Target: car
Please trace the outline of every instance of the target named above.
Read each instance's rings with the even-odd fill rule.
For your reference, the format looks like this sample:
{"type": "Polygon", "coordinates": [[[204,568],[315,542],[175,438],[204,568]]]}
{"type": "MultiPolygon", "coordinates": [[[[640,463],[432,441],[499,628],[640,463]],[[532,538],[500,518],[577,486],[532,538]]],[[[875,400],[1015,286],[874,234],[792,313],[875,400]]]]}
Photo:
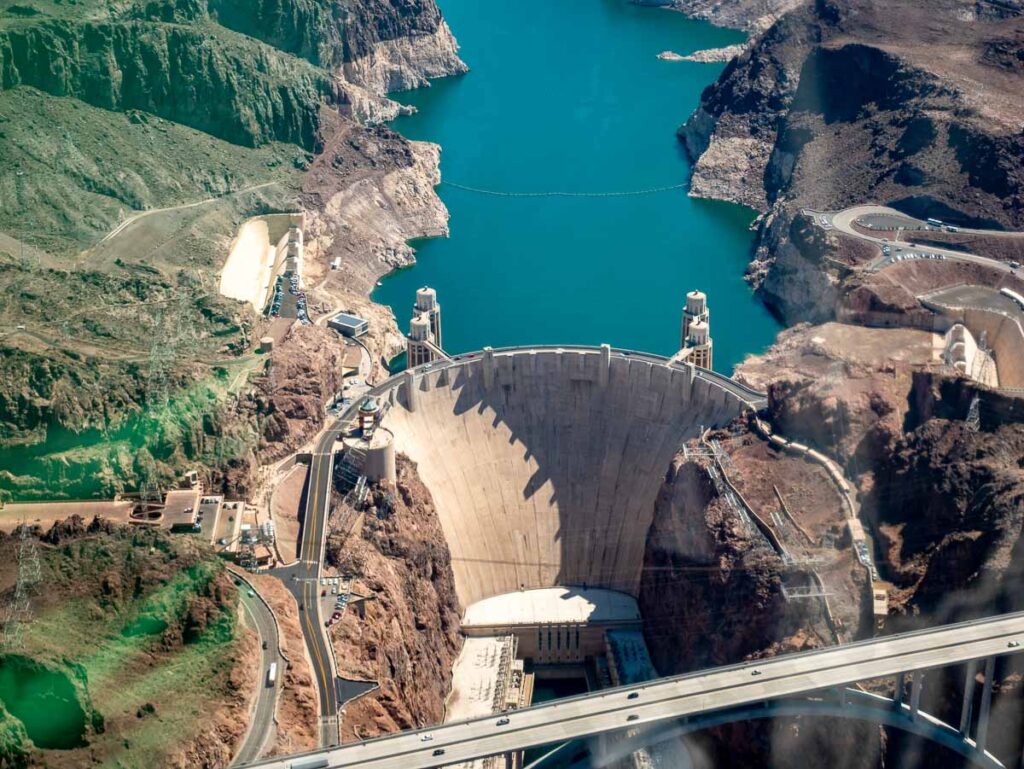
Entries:
{"type": "Polygon", "coordinates": [[[640,717],[636,714],[631,714],[626,718],[627,722],[637,721],[640,717]]]}
{"type": "Polygon", "coordinates": [[[751,672],[752,677],[753,676],[758,676],[763,675],[761,671],[757,669],[753,669],[751,672]]]}
{"type": "Polygon", "coordinates": [[[321,591],[321,597],[325,597],[327,594],[326,588],[321,591]]]}
{"type": "Polygon", "coordinates": [[[1008,648],[1019,648],[1020,646],[1020,642],[1018,641],[1011,641],[1007,643],[1008,648]]]}
{"type": "Polygon", "coordinates": [[[262,649],[267,650],[268,648],[268,642],[267,640],[263,640],[262,645],[262,649]]]}
{"type": "Polygon", "coordinates": [[[255,595],[254,591],[250,589],[251,590],[248,590],[247,594],[249,597],[253,597],[255,595]]]}
{"type": "Polygon", "coordinates": [[[1010,261],[1009,264],[1012,269],[1018,269],[1021,267],[1021,263],[1017,261],[1010,261]]]}
{"type": "Polygon", "coordinates": [[[432,753],[433,756],[439,756],[443,755],[445,751],[441,748],[436,748],[432,753]]]}
{"type": "Polygon", "coordinates": [[[636,699],[640,696],[638,692],[630,692],[627,697],[627,699],[636,699]]]}
{"type": "Polygon", "coordinates": [[[426,742],[434,740],[431,734],[423,734],[420,738],[421,742],[426,742]]]}
{"type": "Polygon", "coordinates": [[[506,717],[502,717],[504,718],[500,718],[496,723],[496,726],[503,726],[509,724],[509,718],[506,717]]]}
{"type": "Polygon", "coordinates": [[[228,543],[228,539],[226,538],[221,538],[216,542],[221,546],[226,546],[228,543]]]}

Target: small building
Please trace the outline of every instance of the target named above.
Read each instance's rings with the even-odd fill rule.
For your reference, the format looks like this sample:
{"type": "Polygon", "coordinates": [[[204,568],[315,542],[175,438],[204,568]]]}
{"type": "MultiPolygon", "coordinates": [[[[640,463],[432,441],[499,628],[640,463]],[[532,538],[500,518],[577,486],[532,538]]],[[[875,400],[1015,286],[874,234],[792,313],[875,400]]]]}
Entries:
{"type": "Polygon", "coordinates": [[[349,337],[358,337],[368,332],[369,324],[367,320],[354,315],[343,312],[339,312],[328,320],[327,325],[332,328],[349,337]]]}

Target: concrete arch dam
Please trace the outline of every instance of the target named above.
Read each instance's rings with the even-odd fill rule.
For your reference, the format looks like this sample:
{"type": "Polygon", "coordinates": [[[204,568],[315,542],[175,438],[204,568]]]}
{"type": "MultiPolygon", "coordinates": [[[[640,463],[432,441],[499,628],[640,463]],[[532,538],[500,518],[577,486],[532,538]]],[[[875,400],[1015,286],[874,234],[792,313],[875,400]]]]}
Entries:
{"type": "Polygon", "coordinates": [[[418,463],[420,475],[433,494],[451,554],[459,598],[465,607],[488,597],[521,590],[557,586],[582,586],[617,590],[636,596],[647,534],[659,489],[680,443],[699,434],[702,427],[723,426],[749,406],[761,406],[764,396],[746,389],[726,377],[652,355],[592,347],[515,348],[458,356],[452,361],[408,371],[381,395],[393,403],[382,423],[394,433],[396,447],[418,463]]]}

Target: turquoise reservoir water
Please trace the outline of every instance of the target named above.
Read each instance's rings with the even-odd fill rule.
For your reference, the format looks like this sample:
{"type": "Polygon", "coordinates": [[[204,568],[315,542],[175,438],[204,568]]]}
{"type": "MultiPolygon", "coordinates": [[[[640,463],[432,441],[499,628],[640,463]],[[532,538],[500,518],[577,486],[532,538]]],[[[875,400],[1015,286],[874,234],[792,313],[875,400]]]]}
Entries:
{"type": "MultiPolygon", "coordinates": [[[[436,287],[443,307],[444,343],[450,353],[522,343],[602,343],[665,354],[678,350],[681,308],[687,291],[697,287],[709,294],[716,369],[727,372],[747,353],[761,351],[772,341],[779,327],[741,279],[752,242],[750,210],[727,204],[689,199],[684,190],[629,197],[505,197],[482,195],[442,184],[438,191],[451,212],[451,238],[418,242],[418,265],[387,277],[373,298],[392,307],[405,331],[416,287],[426,284],[436,287]]],[[[484,4],[477,0],[439,0],[471,72],[402,96],[419,113],[397,120],[393,126],[407,137],[440,143],[444,180],[497,191],[628,191],[681,184],[688,178],[688,164],[674,132],[696,106],[702,89],[712,82],[723,66],[658,60],[655,55],[668,49],[682,53],[739,42],[743,36],[665,10],[632,6],[625,0],[522,0],[484,4]]]]}

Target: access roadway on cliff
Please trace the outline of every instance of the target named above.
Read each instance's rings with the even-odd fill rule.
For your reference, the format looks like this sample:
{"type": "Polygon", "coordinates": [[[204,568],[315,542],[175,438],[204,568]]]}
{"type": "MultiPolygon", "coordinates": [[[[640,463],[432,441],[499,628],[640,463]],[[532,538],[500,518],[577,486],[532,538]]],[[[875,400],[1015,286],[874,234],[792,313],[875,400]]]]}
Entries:
{"type": "MultiPolygon", "coordinates": [[[[335,452],[335,445],[355,419],[361,399],[356,399],[319,439],[313,452],[306,492],[299,561],[295,565],[275,571],[295,597],[300,609],[300,623],[308,651],[319,696],[321,725],[321,745],[337,745],[339,706],[338,681],[333,657],[320,609],[320,581],[329,516],[335,452]]],[[[702,380],[719,388],[756,411],[767,404],[765,395],[716,372],[674,362],[662,356],[636,351],[590,346],[551,346],[512,347],[462,354],[403,372],[368,390],[365,395],[380,398],[406,384],[410,379],[431,372],[479,364],[484,354],[502,357],[560,351],[564,353],[607,354],[610,358],[636,360],[681,371],[693,371],[693,383],[702,380]]]]}
{"type": "MultiPolygon", "coordinates": [[[[896,263],[899,256],[910,259],[924,259],[923,254],[929,253],[939,255],[946,260],[975,264],[1013,275],[1019,274],[1017,269],[1002,261],[963,251],[930,245],[926,246],[909,243],[896,243],[892,239],[864,231],[864,224],[878,223],[877,229],[887,231],[900,231],[919,232],[926,236],[930,229],[928,224],[888,207],[875,205],[860,205],[836,212],[823,212],[805,208],[803,213],[814,220],[815,225],[826,230],[833,229],[845,235],[877,245],[879,249],[890,246],[894,253],[880,256],[867,265],[868,270],[879,270],[896,263]],[[860,222],[862,229],[854,227],[860,222]],[[903,253],[895,253],[899,248],[903,253]]],[[[959,233],[1006,237],[1024,237],[1024,233],[1007,232],[964,228],[958,228],[959,233]]]]}
{"type": "Polygon", "coordinates": [[[658,729],[642,730],[660,722],[674,721],[674,729],[661,729],[661,739],[713,725],[794,713],[829,715],[875,721],[913,733],[960,753],[976,765],[993,768],[1004,766],[986,750],[996,657],[1018,653],[1024,640],[1024,614],[1013,614],[845,645],[661,679],[641,686],[616,688],[508,713],[499,720],[494,716],[441,725],[432,729],[407,732],[306,755],[286,757],[257,764],[268,769],[296,769],[300,767],[340,767],[364,769],[422,769],[473,760],[538,746],[562,744],[592,735],[631,730],[622,740],[624,752],[658,739],[658,729]],[[959,727],[946,724],[919,709],[925,671],[968,662],[959,727]],[[897,675],[897,693],[894,700],[847,689],[853,683],[897,675]],[[979,661],[983,661],[985,681],[978,710],[974,714],[975,688],[979,661]],[[910,680],[910,702],[905,701],[904,685],[910,680]]]}

